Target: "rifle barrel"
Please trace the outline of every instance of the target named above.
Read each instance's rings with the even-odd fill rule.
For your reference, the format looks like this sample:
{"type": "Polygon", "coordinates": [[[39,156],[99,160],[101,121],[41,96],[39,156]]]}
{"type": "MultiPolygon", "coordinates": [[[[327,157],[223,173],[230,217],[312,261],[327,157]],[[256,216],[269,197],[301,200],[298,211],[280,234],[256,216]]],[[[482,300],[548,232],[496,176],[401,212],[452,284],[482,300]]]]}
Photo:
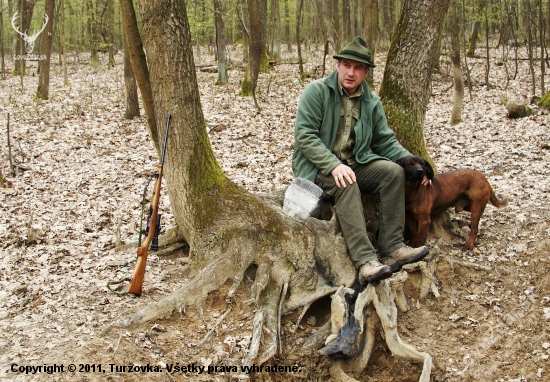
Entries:
{"type": "Polygon", "coordinates": [[[163,146],[161,160],[160,164],[162,165],[164,164],[165,152],[166,152],[167,140],[169,128],[171,118],[171,114],[169,113],[167,116],[166,128],[164,140],[164,144],[163,146]]]}

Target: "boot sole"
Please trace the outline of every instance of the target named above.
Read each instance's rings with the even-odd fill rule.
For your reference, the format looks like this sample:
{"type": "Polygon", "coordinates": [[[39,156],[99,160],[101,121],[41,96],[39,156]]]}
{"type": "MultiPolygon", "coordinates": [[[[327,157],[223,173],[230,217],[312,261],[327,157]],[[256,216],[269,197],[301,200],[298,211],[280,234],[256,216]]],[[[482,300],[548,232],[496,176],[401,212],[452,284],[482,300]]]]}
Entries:
{"type": "Polygon", "coordinates": [[[387,264],[385,265],[389,265],[392,270],[392,272],[396,272],[400,270],[402,267],[404,265],[416,262],[422,259],[427,256],[429,252],[429,248],[426,247],[425,250],[415,256],[409,258],[398,260],[391,264],[387,264]]]}
{"type": "Polygon", "coordinates": [[[370,282],[379,281],[388,278],[392,276],[393,272],[390,267],[383,267],[376,273],[363,278],[359,277],[359,282],[361,285],[365,285],[370,282]]]}

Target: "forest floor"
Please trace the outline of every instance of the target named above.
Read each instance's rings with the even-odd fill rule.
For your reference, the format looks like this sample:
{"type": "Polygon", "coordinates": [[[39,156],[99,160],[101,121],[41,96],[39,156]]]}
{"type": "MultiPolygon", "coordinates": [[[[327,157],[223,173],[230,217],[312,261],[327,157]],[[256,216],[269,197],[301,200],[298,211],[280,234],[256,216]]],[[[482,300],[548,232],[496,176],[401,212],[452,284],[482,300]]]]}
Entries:
{"type": "MultiPolygon", "coordinates": [[[[33,102],[37,81],[35,62],[23,79],[8,74],[0,83],[0,170],[4,177],[0,198],[0,379],[13,381],[225,381],[243,379],[240,369],[250,343],[254,307],[244,304],[251,284],[243,283],[231,305],[223,297],[224,287],[209,296],[202,318],[193,307],[145,327],[117,329],[101,336],[102,330],[128,309],[156,301],[177,289],[189,276],[186,250],[167,256],[150,254],[142,297],[119,297],[107,291],[106,282],[131,275],[135,261],[135,249],[115,250],[118,226],[123,243],[137,243],[140,203],[147,176],[156,169],[157,161],[143,118],[124,120],[123,65],[107,70],[104,58],[95,68],[82,56],[79,63],[72,55],[68,66],[70,87],[64,86],[60,65],[53,64],[49,101],[33,102]],[[7,138],[8,113],[12,156],[18,175],[10,175],[7,138]],[[233,309],[223,321],[216,325],[230,305],[233,309]],[[129,366],[146,368],[131,372],[129,366]],[[56,370],[43,367],[57,365],[56,370]]],[[[453,93],[448,59],[441,58],[441,72],[434,75],[433,92],[426,118],[425,135],[429,152],[440,172],[466,166],[483,172],[497,192],[509,196],[509,205],[501,210],[488,206],[483,216],[475,249],[466,253],[460,249],[465,239],[457,236],[447,240],[430,240],[430,261],[437,262],[435,275],[440,296],[418,301],[418,290],[406,289],[413,309],[399,315],[399,333],[405,341],[434,357],[433,381],[549,381],[550,369],[550,237],[550,131],[548,111],[535,107],[531,117],[510,120],[499,96],[528,100],[532,89],[527,60],[520,61],[516,74],[514,61],[496,67],[501,53],[491,52],[490,89],[485,86],[485,59],[469,58],[474,89],[465,92],[462,124],[449,125],[453,93]]],[[[230,85],[215,86],[217,74],[197,71],[203,108],[211,141],[219,162],[228,177],[251,192],[272,191],[290,184],[294,116],[298,98],[305,84],[299,81],[298,65],[281,63],[260,78],[258,95],[262,112],[257,114],[252,99],[237,96],[243,74],[236,65],[230,72],[230,85]]],[[[329,300],[321,300],[295,328],[298,311],[283,317],[282,352],[260,371],[249,374],[252,380],[288,381],[292,380],[329,381],[329,360],[312,350],[303,350],[302,343],[327,319],[329,300]],[[289,366],[285,371],[266,371],[266,366],[289,366]]],[[[416,381],[422,366],[392,356],[380,337],[365,373],[354,377],[362,381],[416,381]]],[[[165,231],[174,225],[168,198],[163,194],[161,206],[165,231]]],[[[311,72],[323,61],[320,52],[307,51],[306,70],[311,72]]],[[[379,56],[375,73],[377,90],[381,82],[384,56],[379,56]]],[[[197,64],[207,65],[215,59],[203,50],[197,64]]],[[[468,223],[468,213],[450,214],[461,225],[468,223]]],[[[329,58],[326,75],[334,64],[329,58]]]]}

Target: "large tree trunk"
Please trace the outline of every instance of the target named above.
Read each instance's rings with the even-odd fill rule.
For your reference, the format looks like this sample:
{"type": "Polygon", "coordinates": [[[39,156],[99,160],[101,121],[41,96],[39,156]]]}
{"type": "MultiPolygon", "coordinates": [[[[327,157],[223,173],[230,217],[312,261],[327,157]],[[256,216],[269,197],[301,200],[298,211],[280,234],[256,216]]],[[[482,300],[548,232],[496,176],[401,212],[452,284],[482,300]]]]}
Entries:
{"type": "Polygon", "coordinates": [[[434,51],[439,48],[438,44],[443,22],[449,6],[449,0],[406,0],[403,6],[400,21],[395,30],[388,53],[383,80],[380,92],[389,123],[402,145],[413,153],[429,159],[425,145],[424,132],[424,121],[431,90],[431,79],[434,51]]]}
{"type": "Polygon", "coordinates": [[[36,96],[37,99],[48,99],[49,95],[50,70],[51,48],[53,36],[54,13],[55,9],[55,0],[47,0],[45,6],[45,12],[49,20],[46,26],[42,40],[42,53],[45,59],[39,61],[40,71],[37,91],[36,96]]]}

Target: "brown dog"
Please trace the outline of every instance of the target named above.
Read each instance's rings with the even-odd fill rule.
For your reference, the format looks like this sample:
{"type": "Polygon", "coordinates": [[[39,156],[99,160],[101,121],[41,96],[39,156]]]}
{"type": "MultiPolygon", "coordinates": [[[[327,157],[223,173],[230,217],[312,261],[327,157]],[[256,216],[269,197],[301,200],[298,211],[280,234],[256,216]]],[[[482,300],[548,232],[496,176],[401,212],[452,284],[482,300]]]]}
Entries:
{"type": "Polygon", "coordinates": [[[451,207],[455,207],[456,213],[464,210],[471,212],[471,232],[468,240],[464,245],[463,249],[472,249],[477,235],[480,218],[488,202],[499,208],[504,207],[508,201],[507,197],[498,198],[483,174],[477,171],[469,169],[462,169],[435,175],[433,170],[429,163],[419,156],[407,156],[396,161],[404,168],[406,179],[406,222],[411,234],[409,245],[414,248],[425,244],[432,218],[451,207]],[[425,175],[433,182],[428,186],[422,186],[421,181],[425,175]]]}

